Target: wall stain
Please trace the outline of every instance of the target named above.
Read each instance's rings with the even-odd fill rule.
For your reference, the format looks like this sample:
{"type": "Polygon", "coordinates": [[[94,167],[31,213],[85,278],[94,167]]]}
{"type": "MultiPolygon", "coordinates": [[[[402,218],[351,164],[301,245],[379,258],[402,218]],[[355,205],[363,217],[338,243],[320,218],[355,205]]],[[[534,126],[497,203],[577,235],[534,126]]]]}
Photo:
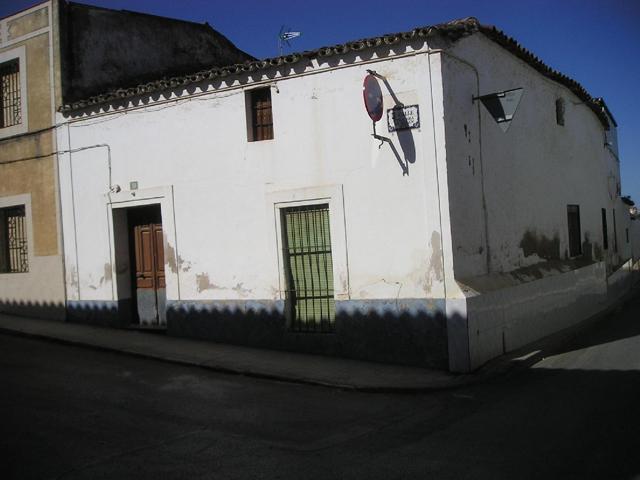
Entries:
{"type": "Polygon", "coordinates": [[[276,300],[280,298],[280,291],[278,287],[272,286],[270,288],[271,295],[274,300],[276,300]]]}
{"type": "Polygon", "coordinates": [[[167,258],[166,262],[170,269],[172,273],[177,273],[179,268],[182,272],[187,272],[191,270],[192,266],[192,263],[183,259],[180,255],[176,255],[175,249],[170,243],[166,242],[167,248],[167,258]]]}
{"type": "Polygon", "coordinates": [[[442,256],[442,249],[440,235],[437,231],[432,231],[431,244],[432,252],[430,262],[431,268],[435,275],[436,280],[442,281],[444,277],[443,271],[442,256]]]}
{"type": "Polygon", "coordinates": [[[209,278],[209,275],[205,273],[201,273],[196,275],[196,280],[197,288],[199,293],[206,290],[210,290],[221,289],[221,287],[211,282],[209,278]]]}
{"type": "Polygon", "coordinates": [[[238,283],[231,289],[236,292],[240,295],[242,296],[246,296],[253,292],[252,291],[252,290],[243,287],[243,283],[238,283]]]}
{"type": "Polygon", "coordinates": [[[78,281],[78,276],[76,267],[72,264],[68,270],[68,282],[71,288],[77,289],[79,280],[78,281]]]}
{"type": "Polygon", "coordinates": [[[433,231],[432,234],[430,244],[432,251],[425,281],[423,285],[423,289],[428,296],[431,292],[434,281],[442,282],[444,278],[444,269],[442,261],[442,250],[440,234],[436,231],[433,231]]]}
{"type": "Polygon", "coordinates": [[[178,254],[177,259],[178,268],[180,268],[182,272],[186,272],[190,271],[192,267],[192,263],[190,261],[186,261],[179,255],[178,254]]]}
{"type": "Polygon", "coordinates": [[[524,234],[519,245],[526,257],[536,254],[541,258],[547,260],[560,259],[560,241],[557,232],[552,239],[542,234],[538,234],[535,230],[527,230],[524,234]]]}
{"type": "Polygon", "coordinates": [[[112,267],[111,263],[105,263],[104,266],[104,272],[103,279],[106,281],[111,281],[112,279],[112,267]]]}
{"type": "Polygon", "coordinates": [[[172,273],[176,273],[177,271],[176,258],[175,250],[171,244],[167,242],[166,243],[167,254],[166,257],[166,262],[170,269],[172,273]]]}
{"type": "Polygon", "coordinates": [[[340,282],[342,290],[342,293],[348,293],[348,287],[346,278],[343,276],[340,277],[340,282]]]}

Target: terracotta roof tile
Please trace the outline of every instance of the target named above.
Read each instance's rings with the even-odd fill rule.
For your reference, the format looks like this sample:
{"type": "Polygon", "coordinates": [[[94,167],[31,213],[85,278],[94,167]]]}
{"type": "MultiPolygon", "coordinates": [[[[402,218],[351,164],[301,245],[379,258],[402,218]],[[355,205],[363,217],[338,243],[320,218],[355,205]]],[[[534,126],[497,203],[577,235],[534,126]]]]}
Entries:
{"type": "Polygon", "coordinates": [[[218,78],[263,70],[285,64],[294,64],[303,59],[308,59],[337,56],[383,45],[394,45],[402,41],[408,41],[438,35],[454,42],[463,37],[479,32],[531,66],[544,76],[566,87],[591,108],[606,129],[610,128],[608,118],[615,122],[603,99],[592,97],[581,84],[547,65],[536,56],[502,31],[493,26],[482,25],[474,16],[432,26],[419,27],[409,31],[382,35],[377,37],[362,39],[302,52],[206,70],[182,76],[161,79],[129,88],[118,89],[83,100],[66,104],[60,107],[60,112],[68,112],[127,98],[200,82],[204,80],[218,78]]]}

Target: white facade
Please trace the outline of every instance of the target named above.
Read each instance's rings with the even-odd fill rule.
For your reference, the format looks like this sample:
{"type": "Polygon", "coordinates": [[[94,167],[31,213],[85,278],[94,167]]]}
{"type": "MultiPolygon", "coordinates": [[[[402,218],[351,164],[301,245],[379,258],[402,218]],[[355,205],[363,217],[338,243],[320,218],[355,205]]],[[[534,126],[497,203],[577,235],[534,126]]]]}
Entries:
{"type": "Polygon", "coordinates": [[[541,75],[530,65],[481,34],[460,39],[443,56],[447,165],[449,180],[455,277],[465,292],[468,317],[469,361],[472,369],[496,356],[583,320],[607,307],[626,286],[609,287],[609,276],[631,257],[631,245],[625,234],[630,223],[628,209],[619,198],[620,179],[619,160],[606,143],[606,129],[592,110],[567,87],[541,75]],[[501,130],[484,107],[470,101],[471,97],[516,88],[525,89],[507,133],[501,130]],[[583,258],[570,258],[567,205],[579,205],[583,258]],[[558,125],[556,117],[556,99],[564,104],[564,125],[558,125]],[[607,221],[607,248],[604,239],[602,213],[604,208],[607,221]]]}
{"type": "Polygon", "coordinates": [[[616,194],[607,188],[607,177],[619,182],[618,163],[603,145],[604,129],[598,118],[565,87],[546,78],[478,32],[441,51],[419,40],[308,60],[196,84],[125,101],[126,107],[106,106],[59,116],[58,143],[61,150],[60,173],[69,308],[92,318],[105,313],[112,324],[119,324],[118,308],[131,297],[131,268],[125,238],[127,208],[157,203],[161,207],[169,332],[241,343],[467,371],[506,351],[597,312],[570,307],[586,294],[598,310],[607,305],[607,274],[631,255],[623,233],[629,224],[616,194]],[[311,204],[329,204],[337,324],[333,335],[303,334],[288,331],[284,313],[285,285],[280,208],[311,204]],[[595,247],[601,237],[600,208],[617,209],[618,253],[610,248],[584,263],[566,260],[567,204],[580,204],[582,233],[595,247]],[[247,92],[260,86],[271,90],[274,139],[249,142],[247,130],[247,92]],[[504,134],[473,96],[523,86],[524,96],[509,130],[504,134]],[[362,83],[369,68],[384,78],[385,115],[376,130],[394,146],[372,138],[372,124],[362,105],[362,83]],[[385,111],[398,103],[419,106],[420,128],[388,132],[385,111]],[[557,240],[559,255],[548,260],[535,251],[548,238],[557,240]],[[554,100],[560,95],[567,101],[565,127],[556,126],[554,100]],[[560,308],[571,315],[541,322],[532,313],[560,308]],[[508,312],[507,303],[531,308],[532,315],[508,312]]]}

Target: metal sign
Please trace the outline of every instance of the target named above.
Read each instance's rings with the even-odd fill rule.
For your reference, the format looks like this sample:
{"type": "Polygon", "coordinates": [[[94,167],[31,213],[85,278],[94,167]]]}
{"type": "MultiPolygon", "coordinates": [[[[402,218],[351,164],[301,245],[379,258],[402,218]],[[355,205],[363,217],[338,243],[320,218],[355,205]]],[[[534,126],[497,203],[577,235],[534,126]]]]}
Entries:
{"type": "Polygon", "coordinates": [[[523,88],[518,88],[485,95],[473,98],[473,100],[480,100],[485,107],[493,117],[504,133],[507,131],[514,116],[522,96],[523,88]]]}
{"type": "Polygon", "coordinates": [[[363,84],[363,97],[366,110],[370,118],[375,122],[379,121],[383,114],[383,97],[381,89],[376,78],[373,74],[368,74],[365,78],[363,84]]]}
{"type": "Polygon", "coordinates": [[[419,108],[418,105],[411,105],[409,106],[398,106],[387,110],[388,131],[393,132],[399,130],[411,129],[416,128],[420,128],[419,108]]]}

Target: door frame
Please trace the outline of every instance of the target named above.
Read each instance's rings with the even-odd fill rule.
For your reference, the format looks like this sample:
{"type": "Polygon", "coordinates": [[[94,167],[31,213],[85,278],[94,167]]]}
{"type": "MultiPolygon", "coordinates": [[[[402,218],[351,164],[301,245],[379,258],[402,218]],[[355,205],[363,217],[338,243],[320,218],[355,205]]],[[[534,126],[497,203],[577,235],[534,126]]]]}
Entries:
{"type": "Polygon", "coordinates": [[[174,196],[173,186],[166,186],[133,190],[123,190],[117,193],[105,194],[105,206],[108,212],[110,251],[115,296],[114,300],[123,301],[131,298],[131,283],[130,276],[131,266],[127,264],[129,268],[124,270],[118,268],[118,253],[116,236],[120,228],[115,228],[114,215],[123,214],[122,209],[159,204],[161,211],[161,220],[163,227],[163,244],[165,268],[166,296],[167,302],[171,300],[180,300],[180,269],[178,265],[179,252],[175,225],[174,196]]]}

